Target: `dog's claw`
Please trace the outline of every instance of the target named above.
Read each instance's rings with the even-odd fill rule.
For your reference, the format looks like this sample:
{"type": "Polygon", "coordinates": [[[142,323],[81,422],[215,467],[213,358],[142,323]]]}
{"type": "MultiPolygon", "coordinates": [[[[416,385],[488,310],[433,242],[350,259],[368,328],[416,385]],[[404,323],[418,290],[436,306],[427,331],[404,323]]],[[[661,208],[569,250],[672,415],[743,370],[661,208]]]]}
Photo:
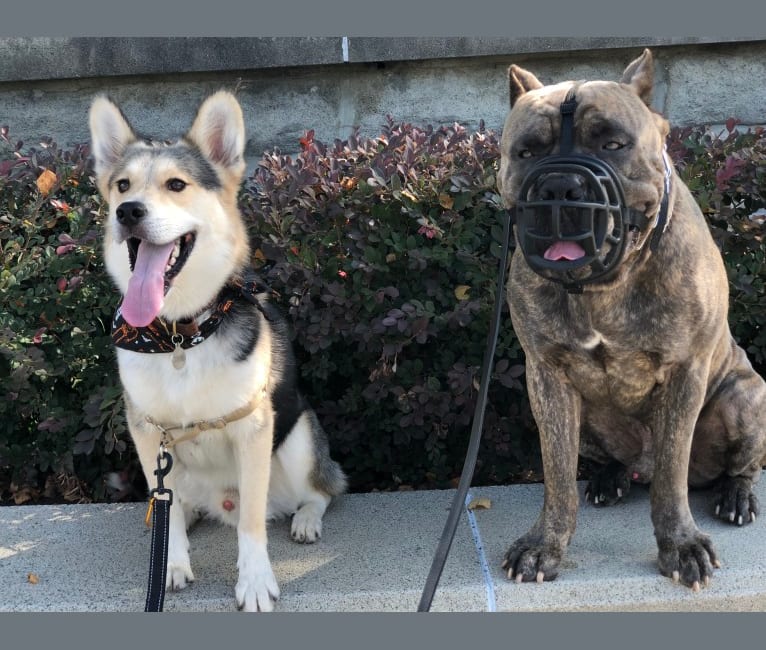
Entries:
{"type": "Polygon", "coordinates": [[[626,467],[617,461],[613,461],[595,470],[585,489],[585,503],[593,503],[596,507],[608,506],[614,504],[628,494],[630,483],[626,467]]]}
{"type": "Polygon", "coordinates": [[[544,583],[544,574],[542,571],[538,571],[536,575],[536,582],[540,584],[544,583]]]}
{"type": "Polygon", "coordinates": [[[680,575],[678,571],[677,570],[672,572],[672,580],[674,583],[678,583],[680,580],[680,575]]]}
{"type": "Polygon", "coordinates": [[[694,593],[695,591],[695,593],[700,591],[700,585],[699,581],[694,581],[691,588],[694,593]]]}
{"type": "Polygon", "coordinates": [[[752,491],[752,479],[745,477],[727,477],[721,479],[716,497],[715,506],[715,515],[725,521],[740,526],[754,521],[759,511],[758,499],[752,491]]]}

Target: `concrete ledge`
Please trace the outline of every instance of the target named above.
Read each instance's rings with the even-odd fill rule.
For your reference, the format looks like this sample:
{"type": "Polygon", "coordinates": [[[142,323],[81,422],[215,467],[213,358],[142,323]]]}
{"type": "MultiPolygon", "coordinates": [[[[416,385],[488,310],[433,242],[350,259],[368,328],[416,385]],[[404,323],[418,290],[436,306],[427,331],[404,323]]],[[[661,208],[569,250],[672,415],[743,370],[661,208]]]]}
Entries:
{"type": "Polygon", "coordinates": [[[230,71],[306,65],[317,65],[342,62],[341,37],[266,37],[250,38],[182,37],[163,38],[157,37],[118,38],[104,37],[78,37],[68,38],[36,37],[32,38],[0,38],[0,81],[19,81],[69,79],[140,75],[172,74],[198,72],[230,71]]]}
{"type": "Polygon", "coordinates": [[[243,108],[247,134],[246,156],[251,163],[276,147],[284,153],[295,154],[306,131],[313,128],[317,139],[330,145],[335,138],[346,139],[357,126],[363,137],[377,137],[388,113],[398,122],[437,126],[458,123],[473,132],[482,120],[487,128],[500,134],[508,111],[507,66],[514,61],[531,69],[545,84],[566,79],[619,79],[626,65],[646,46],[653,46],[656,63],[653,107],[664,114],[673,126],[723,124],[732,116],[745,126],[766,124],[761,86],[752,80],[766,77],[766,39],[752,41],[720,38],[348,38],[348,63],[343,63],[343,38],[212,38],[0,38],[0,125],[9,125],[11,137],[35,148],[42,137],[51,137],[62,147],[88,142],[87,113],[94,94],[109,93],[120,105],[139,132],[166,138],[186,131],[202,98],[221,88],[236,90],[243,108]]]}
{"type": "MultiPolygon", "coordinates": [[[[692,492],[692,510],[700,527],[711,535],[723,564],[709,587],[696,594],[657,574],[656,549],[649,519],[648,490],[635,485],[626,502],[605,510],[583,505],[578,516],[578,529],[558,579],[549,583],[520,585],[507,581],[499,567],[507,543],[526,531],[536,517],[542,502],[542,485],[473,488],[472,497],[489,497],[492,508],[473,511],[491,579],[486,582],[468,519],[463,516],[431,611],[488,611],[492,591],[499,611],[766,611],[766,568],[764,519],[739,529],[714,519],[709,510],[710,492],[692,492]]],[[[326,515],[323,540],[314,546],[301,546],[290,541],[288,522],[277,522],[270,527],[270,555],[282,592],[277,611],[326,611],[344,612],[415,611],[454,491],[346,495],[334,503],[326,515]]],[[[0,508],[0,611],[143,611],[148,568],[149,530],[143,526],[144,503],[73,506],[25,506],[0,508]],[[37,585],[27,581],[30,572],[39,577],[37,585]]],[[[191,531],[192,563],[197,581],[184,591],[166,595],[165,611],[233,611],[236,574],[236,536],[233,530],[203,521],[191,531]]],[[[761,501],[766,503],[766,481],[757,490],[761,501]]]]}
{"type": "Polygon", "coordinates": [[[466,37],[349,37],[345,56],[342,36],[334,37],[172,37],[168,38],[152,37],[115,38],[111,37],[60,37],[0,38],[0,82],[15,82],[143,75],[173,75],[181,73],[226,72],[292,67],[313,67],[330,64],[409,61],[611,49],[740,42],[751,40],[744,37],[466,37]]]}

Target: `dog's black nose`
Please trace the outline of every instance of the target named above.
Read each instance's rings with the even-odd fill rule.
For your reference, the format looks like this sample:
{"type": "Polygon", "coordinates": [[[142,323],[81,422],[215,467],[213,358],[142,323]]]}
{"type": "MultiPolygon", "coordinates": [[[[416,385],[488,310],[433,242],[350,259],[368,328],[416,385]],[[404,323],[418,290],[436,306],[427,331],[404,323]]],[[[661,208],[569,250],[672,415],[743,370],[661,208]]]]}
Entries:
{"type": "Polygon", "coordinates": [[[119,205],[116,210],[117,221],[124,226],[134,226],[147,214],[147,210],[144,204],[140,202],[130,201],[132,202],[125,202],[119,205]]]}
{"type": "Polygon", "coordinates": [[[585,199],[585,191],[582,180],[577,174],[549,173],[544,176],[539,183],[537,189],[538,199],[545,200],[556,200],[579,201],[585,199]]]}

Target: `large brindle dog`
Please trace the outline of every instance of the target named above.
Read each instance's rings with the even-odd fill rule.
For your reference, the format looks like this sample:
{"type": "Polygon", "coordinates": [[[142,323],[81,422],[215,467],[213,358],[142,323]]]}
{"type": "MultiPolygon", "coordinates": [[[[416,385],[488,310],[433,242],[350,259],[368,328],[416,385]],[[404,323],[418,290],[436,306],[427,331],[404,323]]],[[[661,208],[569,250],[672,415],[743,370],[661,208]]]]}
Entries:
{"type": "Polygon", "coordinates": [[[653,82],[652,52],[646,50],[626,68],[621,81],[565,82],[545,87],[533,74],[513,64],[509,69],[511,110],[504,125],[498,187],[506,206],[514,211],[517,246],[511,265],[508,296],[513,325],[527,357],[527,388],[541,438],[545,483],[543,510],[531,530],[510,546],[502,566],[515,581],[553,580],[574,530],[578,504],[577,479],[578,452],[600,465],[586,488],[586,500],[605,505],[625,496],[632,481],[651,483],[651,515],[658,547],[660,572],[698,591],[720,564],[709,537],[697,528],[688,504],[688,487],[717,485],[715,513],[738,526],[754,520],[759,508],[751,487],[759,478],[766,454],[766,385],[733,339],[727,323],[728,285],[722,258],[689,191],[676,174],[664,150],[668,121],[649,108],[653,82]]]}

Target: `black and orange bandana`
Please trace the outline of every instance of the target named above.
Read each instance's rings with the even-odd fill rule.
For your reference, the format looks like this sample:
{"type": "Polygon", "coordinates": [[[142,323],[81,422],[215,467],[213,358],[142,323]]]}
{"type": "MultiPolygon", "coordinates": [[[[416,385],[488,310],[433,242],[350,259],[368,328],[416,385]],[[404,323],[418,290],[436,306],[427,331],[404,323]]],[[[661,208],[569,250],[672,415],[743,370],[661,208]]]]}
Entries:
{"type": "Polygon", "coordinates": [[[270,290],[262,282],[252,279],[246,281],[235,280],[224,288],[213,303],[211,315],[200,324],[196,320],[168,322],[158,317],[147,326],[138,328],[126,323],[119,306],[113,318],[111,336],[116,347],[141,353],[171,353],[178,347],[185,350],[199,345],[214,333],[229,313],[237,300],[244,299],[260,308],[257,294],[270,290]]]}

